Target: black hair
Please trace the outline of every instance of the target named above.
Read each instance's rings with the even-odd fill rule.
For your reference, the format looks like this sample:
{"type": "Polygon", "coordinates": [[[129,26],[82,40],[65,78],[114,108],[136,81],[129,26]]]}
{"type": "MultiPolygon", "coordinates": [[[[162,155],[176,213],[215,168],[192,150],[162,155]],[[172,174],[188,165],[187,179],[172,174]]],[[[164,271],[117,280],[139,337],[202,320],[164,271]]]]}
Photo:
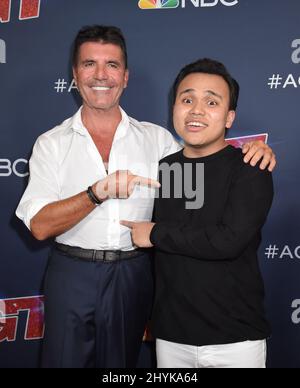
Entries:
{"type": "Polygon", "coordinates": [[[225,80],[228,85],[230,93],[230,103],[229,109],[235,111],[237,107],[238,100],[239,94],[239,85],[237,81],[233,78],[227,70],[225,66],[221,63],[212,59],[204,58],[199,60],[184,67],[179,73],[173,85],[172,92],[173,105],[175,104],[178,88],[181,82],[189,75],[195,73],[200,73],[211,74],[221,76],[225,80]]]}
{"type": "Polygon", "coordinates": [[[106,44],[113,44],[119,46],[121,49],[123,54],[126,70],[128,67],[128,62],[126,42],[121,30],[119,28],[112,26],[95,25],[93,26],[86,26],[81,29],[78,33],[73,44],[72,63],[73,67],[76,67],[78,60],[78,56],[81,45],[87,42],[98,42],[106,44]]]}

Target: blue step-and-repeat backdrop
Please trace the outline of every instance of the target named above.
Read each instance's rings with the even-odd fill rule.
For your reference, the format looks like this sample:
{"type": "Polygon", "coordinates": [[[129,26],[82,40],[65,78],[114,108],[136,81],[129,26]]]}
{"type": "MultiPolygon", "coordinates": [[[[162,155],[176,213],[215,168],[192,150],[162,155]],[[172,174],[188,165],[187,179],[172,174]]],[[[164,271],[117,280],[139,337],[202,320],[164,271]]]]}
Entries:
{"type": "MultiPolygon", "coordinates": [[[[300,0],[0,0],[0,242],[0,367],[36,367],[43,333],[43,299],[42,284],[49,244],[35,241],[20,221],[16,219],[14,212],[28,181],[28,161],[36,137],[72,115],[78,108],[79,100],[71,77],[70,60],[70,47],[76,33],[83,25],[102,24],[119,26],[127,37],[129,55],[130,83],[122,100],[122,106],[132,116],[140,120],[151,121],[173,130],[169,113],[169,90],[176,74],[183,65],[202,57],[209,57],[223,61],[242,86],[237,120],[229,135],[237,145],[247,138],[262,138],[268,142],[277,155],[278,166],[274,174],[276,194],[274,205],[265,228],[260,254],[261,265],[266,287],[266,307],[273,330],[273,337],[269,340],[268,363],[270,367],[300,367],[300,213],[298,188],[300,180],[299,165],[300,134],[299,130],[300,94],[300,0]]],[[[149,346],[145,345],[140,360],[140,366],[150,366],[151,356],[149,346]]]]}

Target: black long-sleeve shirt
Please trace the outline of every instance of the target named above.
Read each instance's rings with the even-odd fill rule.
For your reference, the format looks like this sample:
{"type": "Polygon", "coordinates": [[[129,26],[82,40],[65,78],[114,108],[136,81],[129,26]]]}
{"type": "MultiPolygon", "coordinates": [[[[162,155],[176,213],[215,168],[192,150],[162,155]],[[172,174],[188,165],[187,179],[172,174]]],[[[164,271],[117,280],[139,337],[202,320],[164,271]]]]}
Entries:
{"type": "MultiPolygon", "coordinates": [[[[156,249],[156,293],[152,319],[152,328],[154,335],[158,338],[178,343],[200,346],[221,344],[264,339],[270,335],[270,327],[265,317],[264,306],[264,287],[258,264],[257,251],[261,241],[261,232],[273,200],[273,183],[271,173],[244,163],[242,151],[229,146],[217,153],[204,158],[194,159],[186,158],[182,151],[163,159],[161,163],[173,164],[178,162],[182,167],[187,164],[193,165],[193,188],[196,184],[196,163],[204,163],[204,206],[197,210],[187,210],[186,205],[190,198],[177,198],[171,188],[171,199],[158,198],[155,203],[154,220],[156,224],[151,234],[151,240],[156,249]]],[[[162,181],[161,195],[165,183],[162,181]]],[[[183,172],[183,183],[186,176],[183,172]]],[[[171,187],[175,181],[173,176],[171,187]]]]}

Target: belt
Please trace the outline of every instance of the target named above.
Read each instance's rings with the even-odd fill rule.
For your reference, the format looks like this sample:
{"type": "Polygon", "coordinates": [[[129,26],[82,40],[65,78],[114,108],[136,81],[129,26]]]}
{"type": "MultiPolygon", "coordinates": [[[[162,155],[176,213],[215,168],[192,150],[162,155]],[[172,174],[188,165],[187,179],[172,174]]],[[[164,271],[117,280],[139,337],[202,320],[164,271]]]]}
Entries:
{"type": "Polygon", "coordinates": [[[101,250],[84,249],[82,248],[69,246],[64,244],[59,243],[55,243],[55,248],[65,254],[69,256],[78,258],[86,261],[95,262],[110,262],[134,258],[142,255],[146,250],[139,249],[131,251],[123,251],[101,250]]]}

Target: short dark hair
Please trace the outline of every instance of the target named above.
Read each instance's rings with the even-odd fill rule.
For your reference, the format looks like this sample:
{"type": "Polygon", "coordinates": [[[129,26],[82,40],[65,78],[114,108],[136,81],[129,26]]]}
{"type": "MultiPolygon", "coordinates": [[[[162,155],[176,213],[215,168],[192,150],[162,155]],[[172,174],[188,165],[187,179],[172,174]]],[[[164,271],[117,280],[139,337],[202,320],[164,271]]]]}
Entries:
{"type": "Polygon", "coordinates": [[[81,45],[87,42],[98,42],[106,44],[113,44],[119,46],[121,49],[123,54],[126,70],[128,67],[128,62],[126,42],[121,30],[119,28],[112,26],[95,25],[91,26],[86,26],[82,28],[78,33],[75,39],[73,44],[72,57],[72,63],[75,68],[78,61],[78,56],[81,45]]]}
{"type": "Polygon", "coordinates": [[[230,93],[230,99],[229,110],[236,110],[239,96],[239,85],[237,81],[233,78],[227,70],[225,66],[221,63],[212,59],[204,58],[199,60],[184,67],[179,73],[173,85],[172,92],[173,102],[173,106],[176,101],[177,92],[180,84],[188,75],[195,73],[200,73],[211,74],[221,76],[225,80],[228,85],[230,93]]]}

